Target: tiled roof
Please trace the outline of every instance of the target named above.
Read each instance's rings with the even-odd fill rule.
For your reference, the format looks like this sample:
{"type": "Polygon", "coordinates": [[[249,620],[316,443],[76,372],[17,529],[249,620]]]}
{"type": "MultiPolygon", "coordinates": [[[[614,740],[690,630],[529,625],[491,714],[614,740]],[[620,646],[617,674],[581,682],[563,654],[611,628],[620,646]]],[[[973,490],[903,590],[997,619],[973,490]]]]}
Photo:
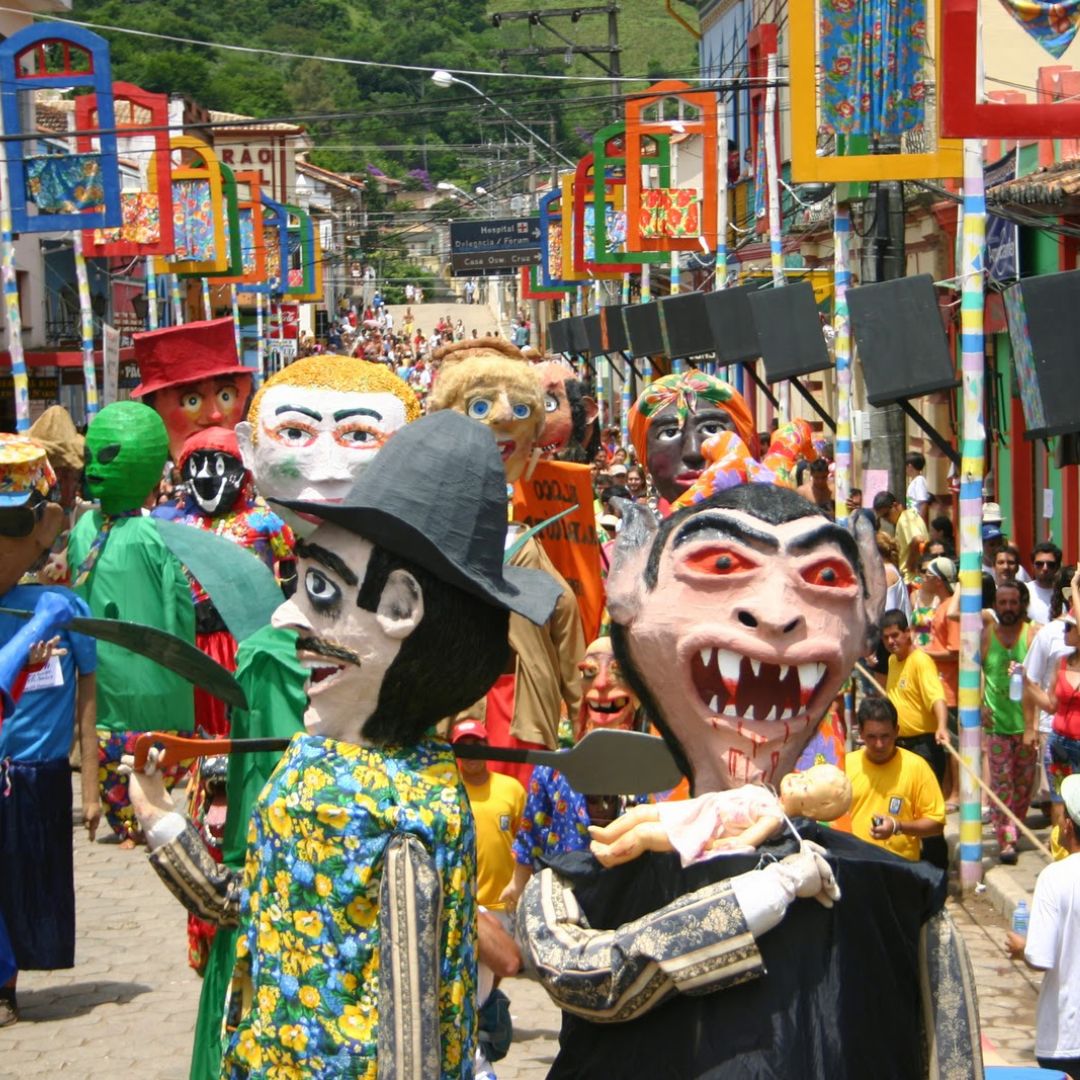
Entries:
{"type": "Polygon", "coordinates": [[[1022,206],[1037,212],[1056,215],[1080,212],[1080,160],[1073,159],[1041,168],[1035,172],[1003,183],[987,189],[986,197],[988,206],[1022,206]]]}

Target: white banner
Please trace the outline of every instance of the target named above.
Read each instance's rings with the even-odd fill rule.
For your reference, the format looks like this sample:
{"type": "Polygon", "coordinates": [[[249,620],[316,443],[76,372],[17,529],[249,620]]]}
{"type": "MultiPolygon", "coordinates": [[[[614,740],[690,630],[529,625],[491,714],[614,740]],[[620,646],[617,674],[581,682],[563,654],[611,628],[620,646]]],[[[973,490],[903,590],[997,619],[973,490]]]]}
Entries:
{"type": "Polygon", "coordinates": [[[103,324],[103,373],[102,406],[117,402],[119,385],[120,351],[120,343],[121,335],[118,329],[108,324],[103,324]]]}

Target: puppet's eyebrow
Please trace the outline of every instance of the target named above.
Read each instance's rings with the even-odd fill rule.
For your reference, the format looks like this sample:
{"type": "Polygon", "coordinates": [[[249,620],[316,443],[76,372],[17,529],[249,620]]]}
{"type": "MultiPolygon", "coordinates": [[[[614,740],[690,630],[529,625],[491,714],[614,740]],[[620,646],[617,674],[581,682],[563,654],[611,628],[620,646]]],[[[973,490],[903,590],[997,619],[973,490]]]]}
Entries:
{"type": "Polygon", "coordinates": [[[368,416],[380,421],[383,419],[382,415],[375,410],[370,408],[360,407],[340,410],[333,414],[333,419],[337,422],[355,416],[368,416]]]}
{"type": "Polygon", "coordinates": [[[774,535],[753,529],[734,519],[721,514],[706,512],[694,517],[683,526],[674,540],[673,547],[677,547],[686,542],[698,538],[698,534],[704,532],[709,534],[709,538],[720,537],[743,543],[749,546],[771,552],[779,550],[779,542],[774,535]]]}
{"type": "Polygon", "coordinates": [[[858,546],[849,532],[836,524],[826,523],[788,542],[786,549],[788,553],[796,555],[805,554],[819,548],[830,545],[837,546],[855,571],[863,578],[863,571],[858,546]]]}
{"type": "Polygon", "coordinates": [[[319,421],[323,419],[322,415],[318,412],[305,406],[287,404],[278,407],[275,411],[275,415],[281,415],[287,413],[299,413],[307,416],[314,420],[319,421]]]}
{"type": "Polygon", "coordinates": [[[301,557],[310,559],[317,562],[331,570],[349,586],[356,586],[359,580],[357,576],[339,556],[320,545],[300,540],[296,546],[296,551],[301,557]]]}

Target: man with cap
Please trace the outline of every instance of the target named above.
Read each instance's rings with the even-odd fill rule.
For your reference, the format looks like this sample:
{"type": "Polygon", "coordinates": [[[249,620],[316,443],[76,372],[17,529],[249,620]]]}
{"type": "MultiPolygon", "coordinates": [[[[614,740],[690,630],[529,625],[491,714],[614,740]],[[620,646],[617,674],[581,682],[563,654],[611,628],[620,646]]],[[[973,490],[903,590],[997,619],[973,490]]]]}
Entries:
{"type": "Polygon", "coordinates": [[[898,550],[898,566],[906,584],[911,585],[917,573],[919,558],[923,548],[929,542],[929,534],[924,521],[916,510],[908,509],[889,491],[881,491],[874,497],[873,510],[880,520],[886,522],[893,528],[898,550]]]}
{"type": "Polygon", "coordinates": [[[132,392],[132,398],[143,399],[161,415],[168,432],[170,459],[178,461],[185,440],[193,433],[207,427],[233,428],[243,419],[252,386],[252,370],[241,363],[236,350],[234,322],[230,316],[220,319],[189,323],[134,335],[135,357],[139,367],[141,381],[132,392]]]}
{"type": "Polygon", "coordinates": [[[274,614],[274,624],[297,630],[297,656],[310,672],[304,734],[296,735],[255,806],[244,874],[212,862],[194,829],[174,810],[153,770],[131,777],[132,798],[159,873],[190,911],[240,929],[223,1073],[232,1077],[263,1075],[267,1066],[315,1078],[383,1074],[415,1079],[467,1075],[475,1047],[475,842],[472,820],[451,748],[427,735],[433,724],[478,699],[506,667],[509,612],[541,623],[549,617],[560,590],[545,574],[503,566],[506,533],[505,476],[494,438],[482,426],[449,412],[410,424],[389,441],[339,505],[293,501],[291,509],[320,515],[324,523],[299,548],[299,591],[274,614]]]}
{"type": "MultiPolygon", "coordinates": [[[[955,562],[943,556],[937,556],[927,563],[923,586],[937,601],[931,621],[930,641],[923,649],[936,664],[944,693],[950,733],[957,734],[960,625],[957,617],[959,596],[955,591],[958,578],[955,562]]],[[[946,765],[942,788],[946,798],[954,797],[959,789],[957,766],[954,758],[950,756],[946,765]]]]}
{"type": "MultiPolygon", "coordinates": [[[[72,617],[90,615],[88,607],[67,589],[19,583],[25,573],[44,561],[64,522],[55,476],[42,449],[24,435],[0,435],[0,608],[35,612],[29,621],[0,612],[0,698],[4,703],[0,740],[0,937],[6,925],[17,969],[50,970],[74,966],[75,911],[71,829],[72,783],[68,757],[73,731],[78,732],[82,754],[83,819],[93,839],[101,813],[97,792],[97,743],[95,725],[95,643],[90,639],[61,629],[72,617]],[[52,640],[56,645],[43,668],[31,673],[16,704],[14,691],[32,643],[52,640]]],[[[14,977],[0,972],[0,1027],[18,1020],[14,977]]]]}
{"type": "Polygon", "coordinates": [[[1080,904],[1080,801],[1080,775],[1071,775],[1062,782],[1061,791],[1065,811],[1060,828],[1060,842],[1069,855],[1064,859],[1050,864],[1041,871],[1036,882],[1027,936],[1009,932],[1006,937],[1006,949],[1014,960],[1022,960],[1033,970],[1044,972],[1037,1005],[1035,1047],[1036,1058],[1042,1068],[1065,1073],[1074,1080],[1080,1080],[1080,1026],[1076,1022],[1080,1001],[1080,924],[1075,917],[1080,904]]]}

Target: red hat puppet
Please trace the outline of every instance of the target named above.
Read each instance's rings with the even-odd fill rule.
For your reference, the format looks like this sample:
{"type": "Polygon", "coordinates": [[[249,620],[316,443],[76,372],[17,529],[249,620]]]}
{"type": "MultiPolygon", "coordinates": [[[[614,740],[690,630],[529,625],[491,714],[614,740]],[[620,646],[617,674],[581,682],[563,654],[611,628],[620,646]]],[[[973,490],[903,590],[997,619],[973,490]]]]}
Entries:
{"type": "Polygon", "coordinates": [[[252,384],[252,370],[238,361],[233,319],[227,318],[191,323],[134,335],[135,355],[140,371],[141,382],[132,392],[133,398],[143,397],[162,417],[168,430],[171,459],[178,460],[186,439],[201,429],[218,426],[231,429],[243,419],[252,384]]]}

